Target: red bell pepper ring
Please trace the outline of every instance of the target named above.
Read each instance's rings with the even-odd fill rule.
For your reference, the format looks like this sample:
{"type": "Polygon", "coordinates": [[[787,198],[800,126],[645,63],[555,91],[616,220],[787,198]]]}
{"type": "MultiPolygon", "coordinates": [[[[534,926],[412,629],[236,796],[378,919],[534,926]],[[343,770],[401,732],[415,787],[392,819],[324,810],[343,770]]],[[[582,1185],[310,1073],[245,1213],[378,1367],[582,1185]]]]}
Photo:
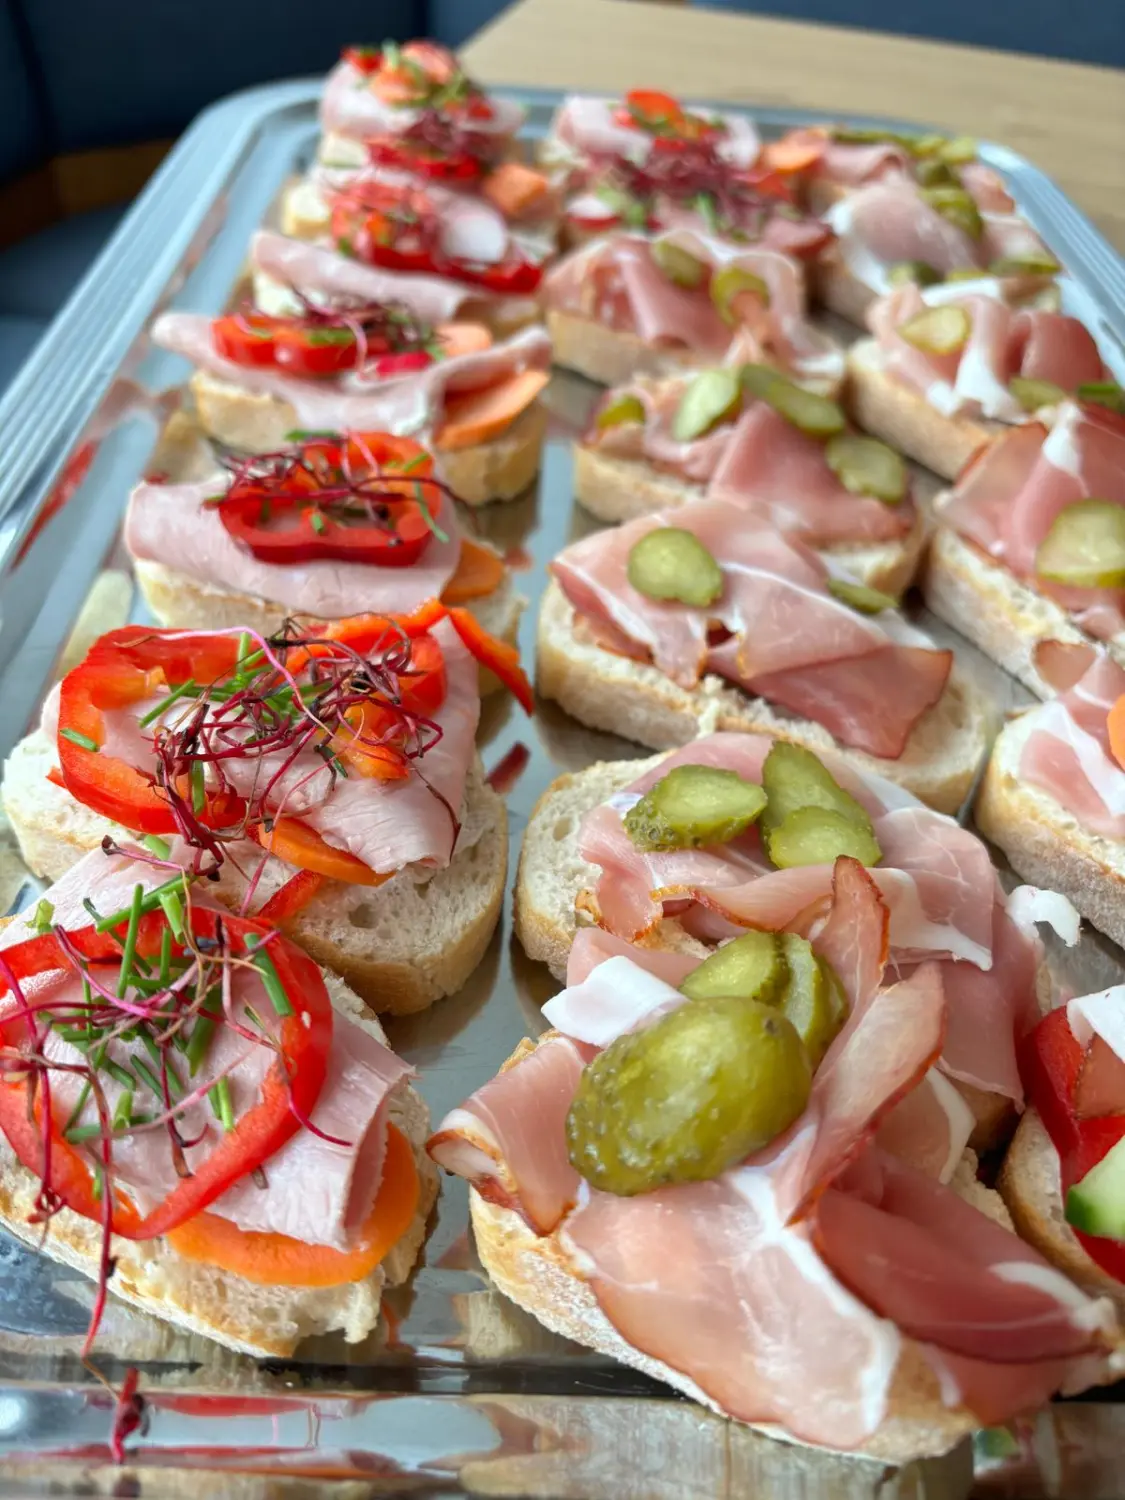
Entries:
{"type": "MultiPolygon", "coordinates": [[[[325,1080],[334,1014],[318,965],[261,921],[193,908],[190,921],[195,940],[217,941],[222,930],[234,958],[245,958],[269,936],[268,953],[292,1011],[279,1019],[277,1056],[263,1080],[259,1101],[243,1113],[208,1157],[197,1163],[162,1202],[143,1216],[116,1197],[112,1207],[112,1232],[139,1241],[161,1236],[209,1206],[230,1187],[268,1160],[292,1137],[313,1112],[325,1080]]],[[[27,1080],[0,1083],[0,1125],[19,1161],[41,1180],[46,1191],[81,1216],[102,1222],[105,1206],[95,1198],[93,1175],[81,1156],[65,1138],[56,1119],[49,1121],[50,1153],[45,1153],[41,1092],[33,1121],[28,1124],[27,1080]]],[[[3,952],[6,963],[15,980],[75,967],[53,933],[32,938],[3,952]]],[[[84,958],[109,963],[120,951],[111,934],[97,934],[92,926],[68,935],[84,958]]],[[[158,913],[142,921],[136,952],[150,957],[159,951],[164,923],[158,913]]],[[[25,1023],[0,1022],[0,1045],[17,1045],[25,1023]]],[[[10,988],[7,977],[0,974],[0,995],[10,988]]],[[[183,953],[183,944],[173,944],[173,953],[183,953]]]]}
{"type": "MultiPolygon", "coordinates": [[[[1059,1157],[1063,1202],[1070,1188],[1083,1179],[1125,1135],[1125,1114],[1081,1121],[1074,1113],[1074,1098],[1085,1050],[1071,1031],[1065,1004],[1046,1015],[1020,1046],[1019,1065],[1026,1094],[1037,1109],[1059,1157]]],[[[1091,1258],[1112,1277],[1125,1283],[1125,1241],[1089,1235],[1071,1227],[1074,1234],[1091,1258]]]]}

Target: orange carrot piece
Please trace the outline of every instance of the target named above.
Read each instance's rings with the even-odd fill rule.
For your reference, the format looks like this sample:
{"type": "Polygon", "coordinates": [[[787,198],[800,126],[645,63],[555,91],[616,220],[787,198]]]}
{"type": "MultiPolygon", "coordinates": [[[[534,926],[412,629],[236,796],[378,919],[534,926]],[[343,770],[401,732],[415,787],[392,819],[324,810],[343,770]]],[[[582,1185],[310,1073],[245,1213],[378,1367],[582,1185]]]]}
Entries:
{"type": "Polygon", "coordinates": [[[826,135],[820,131],[812,129],[794,131],[777,141],[768,143],[764,148],[761,159],[764,165],[783,174],[791,174],[802,171],[816,164],[824,154],[828,143],[826,135]]]}
{"type": "Polygon", "coordinates": [[[1108,713],[1107,726],[1111,750],[1119,765],[1125,768],[1125,695],[1116,701],[1108,713]]]}
{"type": "Polygon", "coordinates": [[[446,399],[444,416],[435,435],[434,446],[441,450],[452,451],[480,445],[501,435],[536,398],[548,383],[548,373],[537,370],[526,370],[514,374],[491,386],[479,390],[450,394],[446,399]]]}
{"type": "Polygon", "coordinates": [[[521,162],[509,161],[498,166],[485,178],[481,186],[482,193],[507,219],[515,220],[523,216],[550,192],[550,183],[545,174],[521,162]]]}
{"type": "Polygon", "coordinates": [[[503,559],[492,549],[465,538],[462,543],[457,566],[442,593],[442,601],[449,605],[456,605],[491,593],[500,586],[506,571],[503,559]]]}
{"type": "Polygon", "coordinates": [[[444,356],[450,358],[486,350],[493,344],[493,338],[490,330],[481,324],[468,322],[443,324],[436,331],[444,356]]]}

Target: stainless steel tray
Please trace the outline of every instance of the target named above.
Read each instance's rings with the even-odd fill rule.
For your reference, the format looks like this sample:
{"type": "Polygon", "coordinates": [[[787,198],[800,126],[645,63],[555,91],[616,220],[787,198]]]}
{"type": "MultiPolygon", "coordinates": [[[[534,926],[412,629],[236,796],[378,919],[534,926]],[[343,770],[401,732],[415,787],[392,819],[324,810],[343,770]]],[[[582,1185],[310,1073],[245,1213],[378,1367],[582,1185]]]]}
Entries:
{"type": "MultiPolygon", "coordinates": [[[[699,1496],[938,1496],[1114,1493],[1115,1471],[1099,1457],[1120,1447],[1125,1411],[1105,1403],[1059,1404],[1016,1434],[989,1434],[972,1450],[898,1471],[776,1444],[713,1417],[650,1381],[554,1337],[488,1287],[468,1238],[466,1185],[446,1181],[421,1263],[409,1286],[390,1296],[386,1327],[359,1347],[331,1338],[308,1342],[293,1360],[255,1363],[110,1302],[94,1361],[112,1379],[136,1363],[149,1401],[149,1426],[124,1475],[108,1463],[109,1397],[77,1357],[92,1295],[88,1282],[0,1237],[0,1493],[257,1494],[489,1494],[654,1500],[699,1496]],[[1081,1488],[1058,1489],[1059,1475],[1081,1475],[1081,1488]]],[[[90,633],[139,615],[126,576],[118,529],[125,496],[144,468],[184,363],[149,346],[144,330],[159,307],[217,311],[237,278],[250,234],[267,213],[283,180],[312,157],[318,82],[287,83],[234,96],[203,114],[152,180],[0,406],[0,749],[5,755],[33,720],[47,685],[90,633]]],[[[394,1045],[417,1066],[435,1120],[488,1078],[522,1035],[542,1029],[539,1008],[556,986],[511,937],[510,902],[498,933],[469,986],[425,1015],[388,1025],[394,1045]]],[[[553,420],[537,492],[475,514],[469,522],[506,551],[532,604],[521,630],[526,661],[533,657],[534,607],[551,556],[593,523],[571,501],[569,440],[583,426],[594,388],[559,374],[547,392],[553,420]]],[[[1057,188],[1017,154],[986,143],[981,154],[1002,172],[1019,204],[1071,272],[1066,297],[1095,327],[1114,366],[1125,364],[1125,267],[1057,188]]],[[[508,701],[487,703],[481,749],[489,766],[523,743],[531,758],[511,793],[512,871],[529,810],[553,776],[596,759],[643,754],[624,741],[583,729],[545,703],[529,722],[508,701]]],[[[1093,935],[1058,962],[1061,983],[1095,989],[1121,974],[1121,953],[1093,935]]],[[[1024,700],[1021,688],[940,626],[1001,709],[1024,700]]],[[[0,860],[0,905],[20,900],[33,886],[10,852],[0,860]]],[[[529,136],[542,135],[558,96],[527,93],[529,136]]],[[[806,112],[755,113],[767,135],[811,120],[806,112]]]]}

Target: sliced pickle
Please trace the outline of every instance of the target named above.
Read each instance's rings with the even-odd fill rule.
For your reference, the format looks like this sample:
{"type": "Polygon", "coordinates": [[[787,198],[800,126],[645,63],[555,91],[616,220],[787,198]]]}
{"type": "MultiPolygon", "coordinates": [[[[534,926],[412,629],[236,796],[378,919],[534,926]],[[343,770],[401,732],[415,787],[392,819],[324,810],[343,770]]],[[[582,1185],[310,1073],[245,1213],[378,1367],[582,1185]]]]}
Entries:
{"type": "Polygon", "coordinates": [[[952,269],[946,273],[944,279],[945,283],[978,281],[987,277],[988,273],[977,266],[966,266],[952,269]]]}
{"type": "Polygon", "coordinates": [[[691,532],[676,527],[659,527],[645,534],[630,550],[626,572],[629,583],[639,592],[652,599],[674,601],[699,608],[712,604],[721,595],[723,588],[722,572],[714,557],[691,532]]]}
{"type": "Polygon", "coordinates": [[[739,377],[743,387],[753,395],[765,400],[788,421],[810,437],[827,438],[843,431],[846,424],[843,410],[837,403],[797,385],[766,365],[747,364],[740,367],[739,377]]]}
{"type": "Polygon", "coordinates": [[[923,287],[938,284],[942,279],[941,273],[927,263],[915,260],[896,263],[889,268],[886,274],[888,283],[895,286],[909,284],[913,284],[923,287]]]}
{"type": "Polygon", "coordinates": [[[745,780],[734,772],[709,766],[689,765],[674,768],[643,795],[623,817],[624,829],[635,846],[648,852],[720,845],[738,837],[760,816],[767,802],[762,786],[745,780]]]}
{"type": "Polygon", "coordinates": [[[964,165],[976,160],[978,153],[978,144],[975,138],[964,135],[944,139],[937,152],[941,160],[952,165],[964,165]]]}
{"type": "Polygon", "coordinates": [[[884,143],[901,145],[910,148],[916,138],[880,128],[833,126],[830,132],[832,139],[842,144],[880,144],[884,143]]]}
{"type": "Polygon", "coordinates": [[[707,273],[707,265],[702,261],[677,245],[668,241],[656,240],[651,245],[652,258],[657,267],[666,278],[676,285],[691,289],[701,286],[707,273]]]}
{"type": "Polygon", "coordinates": [[[1078,401],[1100,405],[1116,413],[1125,414],[1125,390],[1116,381],[1083,383],[1079,385],[1076,393],[1078,401]]]}
{"type": "Polygon", "coordinates": [[[915,175],[919,183],[925,187],[946,187],[961,188],[960,180],[953,168],[938,156],[931,155],[915,162],[915,175]]]}
{"type": "Polygon", "coordinates": [[[1026,254],[1028,255],[1001,257],[990,263],[989,270],[990,275],[1001,277],[1014,276],[1053,276],[1061,272],[1061,264],[1049,255],[1026,254]]]}
{"type": "Polygon", "coordinates": [[[979,208],[969,193],[960,185],[937,185],[920,189],[921,195],[939,214],[960,229],[971,239],[979,239],[983,232],[983,223],[979,208]]]}
{"type": "Polygon", "coordinates": [[[789,974],[782,937],[775,933],[755,930],[746,933],[721,947],[688,976],[680,987],[681,992],[693,1000],[724,996],[734,996],[770,1004],[781,1002],[786,990],[789,974]]]}
{"type": "Polygon", "coordinates": [[[905,143],[911,155],[917,158],[930,158],[937,155],[946,142],[947,137],[936,133],[929,133],[905,138],[905,143]]]}
{"type": "Polygon", "coordinates": [[[790,813],[765,835],[765,845],[772,863],[780,869],[813,864],[831,864],[842,855],[851,856],[867,867],[877,864],[881,856],[881,849],[872,832],[841,813],[822,807],[805,807],[790,813]]]}
{"type": "Polygon", "coordinates": [[[1036,574],[1045,579],[1071,586],[1097,588],[1125,588],[1125,507],[1104,500],[1090,498],[1071,503],[1059,513],[1040,545],[1036,555],[1036,574]]]}
{"type": "Polygon", "coordinates": [[[646,414],[644,405],[640,398],[630,393],[624,393],[609,401],[598,410],[595,419],[595,426],[600,429],[606,429],[627,423],[637,423],[644,422],[646,414]]]}
{"type": "Polygon", "coordinates": [[[879,440],[853,433],[840,433],[830,439],[825,450],[826,462],[850,493],[872,496],[888,504],[899,503],[907,493],[908,473],[902,457],[893,449],[879,440]]]}
{"type": "Polygon", "coordinates": [[[824,808],[838,813],[869,833],[873,831],[870,819],[860,803],[842,788],[816,755],[802,747],[779,740],[773,744],[763,764],[762,785],[767,797],[767,805],[760,821],[764,831],[777,826],[792,813],[807,808],[824,808]]]}
{"type": "Polygon", "coordinates": [[[689,442],[701,436],[738,411],[742,398],[742,389],[737,373],[731,369],[723,367],[704,370],[695,375],[685,389],[672,421],[672,434],[677,442],[689,442]]]}
{"type": "Polygon", "coordinates": [[[673,1183],[709,1180],[775,1139],[805,1110],[811,1086],[810,1058],[793,1025],[774,1007],[740,997],[723,996],[690,1001],[643,1030],[621,1036],[594,1059],[582,1073],[565,1125],[571,1164],[595,1189],[629,1197],[673,1183]]]}
{"type": "Polygon", "coordinates": [[[710,281],[710,297],[716,309],[725,322],[733,326],[738,322],[735,300],[744,293],[753,293],[765,306],[769,306],[770,300],[769,288],[762,278],[742,268],[732,265],[726,265],[715,271],[710,281]]]}
{"type": "Polygon", "coordinates": [[[818,958],[807,940],[792,933],[779,934],[788,972],[785,989],[780,1003],[783,1012],[804,1043],[814,1071],[848,1015],[841,987],[828,965],[818,958]]]}
{"type": "Polygon", "coordinates": [[[899,602],[896,598],[862,583],[830,576],[827,581],[828,592],[842,602],[863,614],[876,614],[888,609],[898,609],[899,602]]]}
{"type": "Polygon", "coordinates": [[[1066,399],[1067,392],[1061,387],[1049,381],[1018,376],[1012,376],[1009,382],[1009,389],[1024,411],[1034,412],[1044,407],[1053,406],[1066,399]]]}
{"type": "Polygon", "coordinates": [[[968,340],[971,330],[971,320],[967,310],[952,303],[928,308],[909,319],[897,329],[898,334],[909,343],[925,352],[942,355],[952,353],[962,349],[968,340]]]}

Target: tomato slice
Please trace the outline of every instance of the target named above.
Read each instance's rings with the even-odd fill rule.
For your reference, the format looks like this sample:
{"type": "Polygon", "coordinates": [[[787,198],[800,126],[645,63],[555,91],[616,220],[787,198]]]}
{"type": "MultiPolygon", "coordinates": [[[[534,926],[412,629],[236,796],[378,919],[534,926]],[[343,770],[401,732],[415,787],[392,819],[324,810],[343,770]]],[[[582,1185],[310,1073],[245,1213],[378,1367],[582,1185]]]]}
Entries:
{"type": "Polygon", "coordinates": [[[353,45],[344,48],[341,55],[343,60],[365,75],[371,75],[378,72],[382,64],[382,50],[376,47],[363,45],[353,45]]]}
{"type": "Polygon", "coordinates": [[[230,1221],[208,1212],[195,1217],[168,1236],[169,1245],[186,1258],[215,1266],[261,1286],[332,1287],[360,1281],[372,1273],[411,1226],[419,1202],[420,1182],[411,1142],[392,1124],[388,1124],[382,1176],[376,1198],[351,1250],[345,1251],[314,1245],[280,1234],[241,1230],[230,1221]]]}
{"type": "Polygon", "coordinates": [[[211,326],[212,342],[217,354],[243,367],[259,368],[272,366],[275,362],[276,332],[281,321],[260,313],[249,312],[226,315],[213,320],[211,326]]]}
{"type": "Polygon", "coordinates": [[[354,331],[344,326],[304,327],[297,325],[284,325],[277,328],[274,337],[274,362],[277,367],[297,377],[317,379],[334,377],[357,366],[360,361],[360,347],[354,331]]]}

